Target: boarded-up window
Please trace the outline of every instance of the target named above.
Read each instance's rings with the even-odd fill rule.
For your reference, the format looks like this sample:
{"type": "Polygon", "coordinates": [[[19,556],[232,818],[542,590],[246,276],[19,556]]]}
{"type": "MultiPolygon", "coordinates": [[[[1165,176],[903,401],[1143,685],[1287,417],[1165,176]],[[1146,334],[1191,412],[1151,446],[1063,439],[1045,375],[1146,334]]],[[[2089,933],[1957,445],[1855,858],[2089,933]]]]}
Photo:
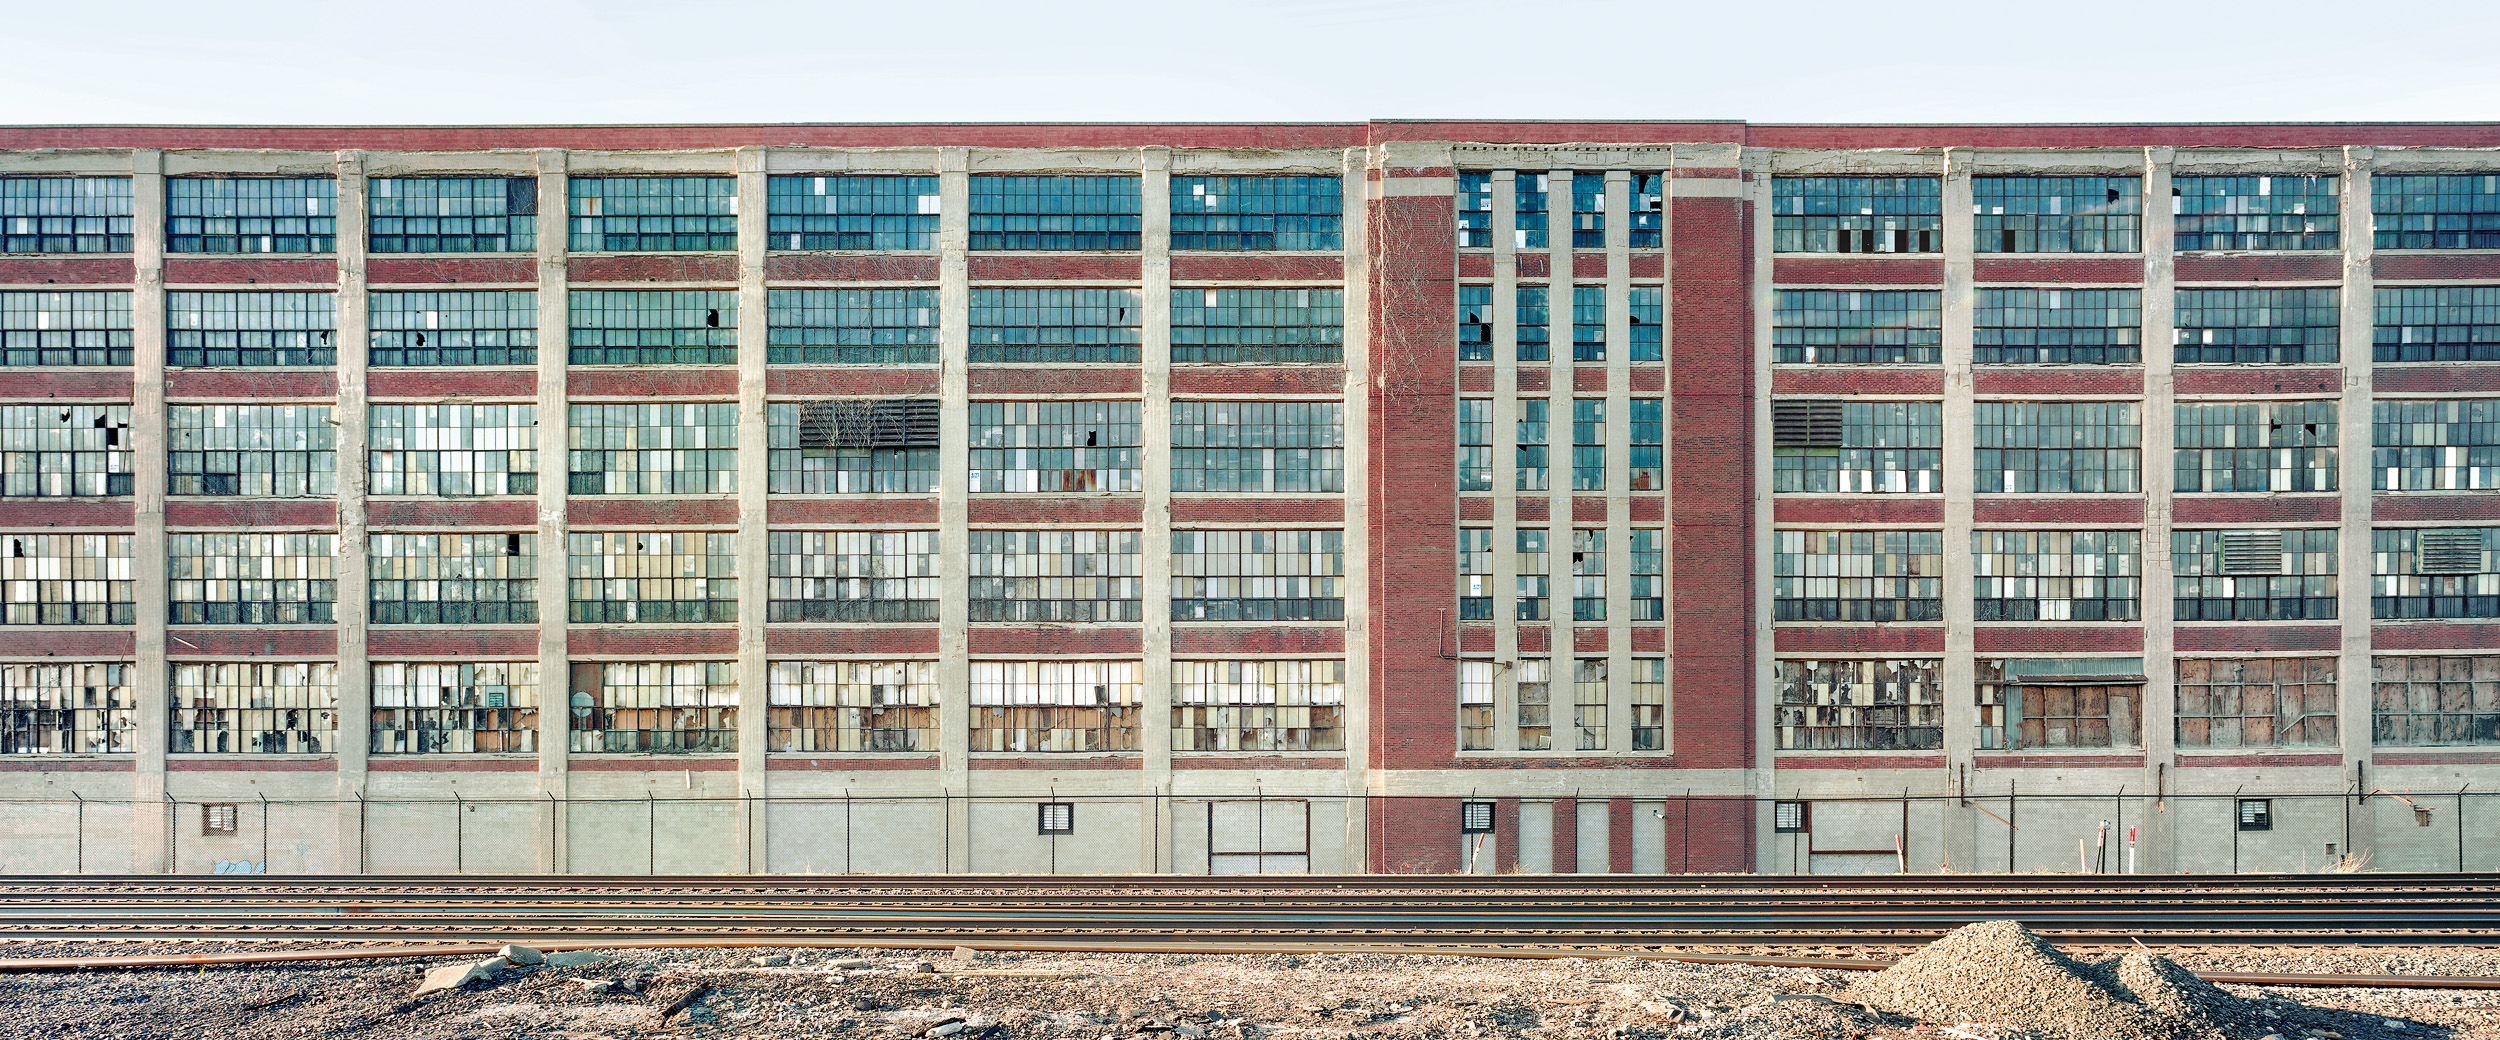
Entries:
{"type": "Polygon", "coordinates": [[[1982,659],[1976,662],[1975,700],[1979,722],[1979,748],[2099,748],[2140,746],[2141,695],[2145,681],[2140,658],[2115,659],[1982,659]]]}
{"type": "Polygon", "coordinates": [[[2335,746],[2339,741],[2336,714],[2337,658],[2336,657],[2184,659],[2177,660],[2177,744],[2181,747],[2254,747],[2335,746]]]}
{"type": "Polygon", "coordinates": [[[2374,692],[2373,743],[2380,746],[2451,746],[2500,744],[2500,656],[2382,656],[2374,658],[2374,692]]]}

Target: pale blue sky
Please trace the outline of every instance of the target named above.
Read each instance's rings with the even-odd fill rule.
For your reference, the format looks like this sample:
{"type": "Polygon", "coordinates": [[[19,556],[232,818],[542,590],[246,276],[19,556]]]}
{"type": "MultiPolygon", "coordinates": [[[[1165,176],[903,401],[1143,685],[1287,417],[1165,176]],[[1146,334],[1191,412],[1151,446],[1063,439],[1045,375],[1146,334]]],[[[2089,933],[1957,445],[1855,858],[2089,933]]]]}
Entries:
{"type": "Polygon", "coordinates": [[[1419,117],[1741,119],[1763,122],[1987,122],[2500,120],[2500,5],[2452,0],[2012,3],[1784,0],[1704,3],[1385,0],[1109,3],[888,0],[872,3],[447,0],[310,3],[146,1],[118,6],[12,5],[0,43],[0,123],[382,123],[1008,121],[1328,121],[1419,117]]]}

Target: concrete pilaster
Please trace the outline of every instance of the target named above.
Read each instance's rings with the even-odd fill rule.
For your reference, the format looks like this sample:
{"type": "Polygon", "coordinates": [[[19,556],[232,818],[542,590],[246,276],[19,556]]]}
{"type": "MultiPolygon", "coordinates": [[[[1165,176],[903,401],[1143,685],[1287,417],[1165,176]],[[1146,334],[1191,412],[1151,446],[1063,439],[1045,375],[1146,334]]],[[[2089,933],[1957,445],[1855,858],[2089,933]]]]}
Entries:
{"type": "Polygon", "coordinates": [[[172,823],[163,813],[167,792],[166,761],[170,724],[170,670],[167,663],[168,596],[166,501],[168,482],[168,436],[164,366],[166,354],[166,305],[164,287],[166,194],[162,152],[153,148],[133,151],[133,329],[132,392],[135,633],[132,681],[135,711],[133,808],[133,870],[144,873],[169,872],[174,868],[168,840],[172,823]]]}
{"type": "MultiPolygon", "coordinates": [[[[1366,791],[1371,727],[1369,688],[1372,634],[1370,625],[1371,555],[1371,360],[1368,316],[1371,312],[1371,272],[1369,260],[1370,152],[1362,149],[1346,149],[1341,166],[1343,197],[1344,328],[1343,353],[1346,376],[1343,384],[1345,444],[1345,701],[1342,718],[1345,736],[1344,794],[1352,797],[1366,791]]],[[[1365,849],[1368,826],[1363,799],[1348,797],[1343,842],[1354,870],[1365,866],[1353,851],[1365,849]]],[[[1168,807],[1158,800],[1162,833],[1172,834],[1168,807]]],[[[1456,621],[1446,631],[1456,645],[1456,621]]]]}
{"type": "MultiPolygon", "coordinates": [[[[2175,390],[2175,226],[2168,213],[2174,150],[2160,147],[2145,149],[2143,234],[2144,278],[2141,295],[2140,336],[2144,374],[2144,402],[2140,418],[2145,521],[2141,537],[2145,685],[2139,708],[2145,766],[2137,793],[2150,793],[2169,780],[2167,766],[2175,754],[2175,606],[2171,590],[2175,569],[2171,556],[2175,390]]],[[[2146,814],[2140,824],[2139,868],[2153,873],[2171,870],[2173,813],[2146,814]]],[[[2123,853],[2124,832],[2111,838],[2123,853]]]]}
{"type": "MultiPolygon", "coordinates": [[[[568,221],[568,155],[562,150],[542,149],[537,152],[538,217],[536,230],[537,326],[536,448],[538,457],[536,596],[538,611],[539,712],[538,791],[543,799],[560,800],[568,796],[567,757],[570,710],[567,633],[568,605],[568,532],[567,377],[569,306],[567,291],[568,221]]],[[[562,807],[551,800],[541,823],[553,837],[544,853],[543,869],[552,873],[568,871],[567,831],[562,807]]]]}
{"type": "MultiPolygon", "coordinates": [[[[968,374],[964,358],[968,357],[969,281],[969,153],[965,148],[945,148],[939,152],[940,205],[939,238],[941,398],[940,473],[949,475],[939,487],[939,543],[952,565],[941,567],[940,584],[938,681],[939,782],[942,792],[957,793],[967,788],[970,721],[968,651],[968,577],[964,563],[968,542],[968,374]]],[[[970,827],[958,814],[950,814],[945,828],[949,847],[967,847],[970,827]]]]}
{"type": "Polygon", "coordinates": [[[1573,310],[1574,260],[1572,220],[1572,170],[1549,170],[1545,173],[1548,272],[1547,303],[1548,376],[1547,479],[1545,497],[1548,556],[1547,686],[1550,753],[1576,753],[1580,745],[1577,722],[1576,649],[1572,547],[1576,528],[1573,486],[1575,361],[1573,310]]]}
{"type": "MultiPolygon", "coordinates": [[[[2340,321],[2340,357],[2343,367],[2338,436],[2341,513],[2338,547],[2338,606],[2341,634],[2338,686],[2339,737],[2347,767],[2345,779],[2365,795],[2375,784],[2370,780],[2373,730],[2372,505],[2374,274],[2373,147],[2344,148],[2341,209],[2343,275],[2340,321]]],[[[2367,855],[2375,850],[2374,822],[2378,815],[2363,805],[2348,808],[2350,839],[2344,854],[2367,855]]]]}
{"type": "MultiPolygon", "coordinates": [[[[332,416],[337,425],[337,555],[333,563],[337,660],[336,797],[343,802],[361,797],[366,787],[370,731],[370,671],[367,661],[369,583],[366,498],[369,487],[367,369],[370,343],[366,275],[367,184],[362,154],[343,150],[337,160],[336,298],[334,302],[337,393],[332,416]]],[[[364,837],[361,814],[338,813],[339,873],[361,872],[364,837]]]]}
{"type": "MultiPolygon", "coordinates": [[[[1975,474],[1974,386],[1972,368],[1975,295],[1975,256],[1971,151],[1956,149],[1944,153],[1941,231],[1944,259],[1942,324],[1944,384],[1941,439],[1943,464],[1942,593],[1945,645],[1942,669],[1944,748],[1956,784],[1968,782],[1977,745],[1974,666],[1975,632],[1972,589],[1975,474]]],[[[1976,842],[1974,813],[1948,810],[1946,817],[1948,859],[1958,858],[1962,869],[1979,869],[1982,861],[1976,842]]]]}
{"type": "Polygon", "coordinates": [[[1493,462],[1491,531],[1494,644],[1493,751],[1514,752],[1518,749],[1516,687],[1518,651],[1516,536],[1518,393],[1516,222],[1515,180],[1512,171],[1496,170],[1490,176],[1493,206],[1491,295],[1493,316],[1491,434],[1493,462]]]}
{"type": "MultiPolygon", "coordinates": [[[[759,797],[768,793],[769,672],[765,623],[770,588],[768,527],[769,439],[767,381],[768,304],[766,287],[767,187],[767,150],[759,147],[739,149],[736,154],[739,277],[737,307],[738,407],[737,547],[738,603],[738,791],[741,797],[759,797]]],[[[746,811],[737,812],[746,858],[758,870],[769,870],[765,815],[746,811]]]]}
{"type": "MultiPolygon", "coordinates": [[[[1141,759],[1142,794],[1168,788],[1172,780],[1171,689],[1171,431],[1170,360],[1171,356],[1170,151],[1161,147],[1141,151],[1141,395],[1143,515],[1140,555],[1142,630],[1141,759]]],[[[1140,866],[1147,871],[1161,870],[1168,858],[1169,841],[1157,840],[1163,828],[1143,827],[1140,866]]]]}
{"type": "Polygon", "coordinates": [[[1630,584],[1631,560],[1631,341],[1629,315],[1630,264],[1628,227],[1630,220],[1629,172],[1613,169],[1606,174],[1603,200],[1605,280],[1607,302],[1605,405],[1609,430],[1605,463],[1606,469],[1604,534],[1608,568],[1605,581],[1608,691],[1607,748],[1622,754],[1634,751],[1632,742],[1630,584]]]}

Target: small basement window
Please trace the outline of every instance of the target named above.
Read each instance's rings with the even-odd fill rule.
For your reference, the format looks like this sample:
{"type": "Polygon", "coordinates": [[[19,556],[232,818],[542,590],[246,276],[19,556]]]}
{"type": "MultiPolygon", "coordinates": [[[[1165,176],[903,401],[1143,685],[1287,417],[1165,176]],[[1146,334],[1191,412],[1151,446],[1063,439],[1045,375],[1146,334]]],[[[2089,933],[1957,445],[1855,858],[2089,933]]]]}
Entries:
{"type": "Polygon", "coordinates": [[[2242,831],[2266,831],[2271,829],[2270,799],[2240,799],[2237,804],[2238,829],[2242,831]]]}
{"type": "Polygon", "coordinates": [[[1799,801],[1782,801],[1775,803],[1774,828],[1776,833],[1807,833],[1810,828],[1810,803],[1799,801]]]}
{"type": "Polygon", "coordinates": [[[1067,835],[1073,833],[1073,803],[1061,802],[1046,802],[1038,804],[1038,833],[1042,835],[1067,835]]]}
{"type": "Polygon", "coordinates": [[[1481,834],[1494,832],[1494,803],[1485,801],[1468,801],[1461,804],[1461,829],[1463,834],[1481,834]]]}
{"type": "Polygon", "coordinates": [[[202,835],[230,835],[238,833],[239,812],[236,803],[203,803],[202,807],[202,835]]]}

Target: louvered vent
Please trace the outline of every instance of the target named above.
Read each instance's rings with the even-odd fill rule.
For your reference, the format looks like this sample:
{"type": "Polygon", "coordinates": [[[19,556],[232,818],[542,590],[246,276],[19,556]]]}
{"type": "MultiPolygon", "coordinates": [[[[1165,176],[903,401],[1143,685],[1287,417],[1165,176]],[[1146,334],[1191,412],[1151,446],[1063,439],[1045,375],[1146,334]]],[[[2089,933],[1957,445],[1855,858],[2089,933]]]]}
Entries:
{"type": "Polygon", "coordinates": [[[939,432],[939,402],[933,399],[889,399],[817,401],[803,403],[800,427],[800,447],[810,449],[845,447],[937,447],[939,432]]]}
{"type": "Polygon", "coordinates": [[[2425,574],[2473,574],[2483,571],[2484,532],[2478,529],[2457,529],[2453,530],[2424,530],[2419,532],[2416,558],[2417,572],[2425,574]]]}
{"type": "Polygon", "coordinates": [[[1843,403],[1834,401],[1774,401],[1774,445],[1780,447],[1838,447],[1843,443],[1843,403]]]}
{"type": "Polygon", "coordinates": [[[2228,575],[2272,575],[2282,573],[2282,534],[2278,531],[2226,531],[2221,533],[2221,571],[2228,575]]]}

